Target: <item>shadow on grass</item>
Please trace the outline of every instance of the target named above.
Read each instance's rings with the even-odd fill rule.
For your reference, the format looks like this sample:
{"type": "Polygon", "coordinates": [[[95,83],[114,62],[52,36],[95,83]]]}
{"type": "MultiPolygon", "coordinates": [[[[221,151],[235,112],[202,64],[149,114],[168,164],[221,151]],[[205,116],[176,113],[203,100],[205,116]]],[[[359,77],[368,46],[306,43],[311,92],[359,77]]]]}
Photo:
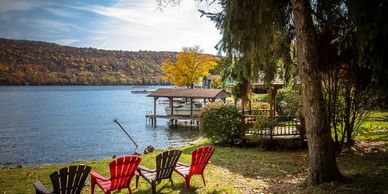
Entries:
{"type": "Polygon", "coordinates": [[[387,141],[388,143],[388,128],[367,128],[363,127],[361,133],[356,138],[365,140],[378,141],[387,141]]]}
{"type": "MultiPolygon", "coordinates": [[[[186,185],[183,183],[174,183],[174,188],[172,188],[171,184],[168,180],[164,180],[159,184],[157,184],[157,187],[156,192],[159,193],[170,193],[174,192],[191,194],[195,194],[199,193],[195,190],[200,189],[197,187],[193,187],[188,190],[186,189],[186,185]]],[[[147,182],[142,182],[138,189],[133,189],[133,193],[145,194],[149,194],[153,192],[152,191],[150,184],[146,183],[147,182]],[[142,189],[147,188],[144,190],[142,189]]]]}
{"type": "MultiPolygon", "coordinates": [[[[205,171],[205,179],[214,184],[218,184],[217,180],[210,180],[214,178],[222,179],[221,183],[230,184],[235,188],[243,190],[243,193],[255,193],[267,190],[279,180],[285,177],[299,177],[300,174],[306,171],[307,161],[307,149],[289,150],[282,150],[268,151],[260,149],[256,147],[243,148],[239,147],[227,147],[216,145],[215,144],[216,150],[211,159],[211,165],[209,165],[205,171]],[[210,173],[211,177],[207,177],[210,173]]],[[[199,146],[182,149],[183,162],[190,163],[191,151],[203,145],[199,145],[199,146]]]]}
{"type": "MultiPolygon", "coordinates": [[[[388,152],[383,151],[375,153],[359,154],[349,153],[343,156],[338,156],[337,159],[339,168],[345,177],[342,181],[325,184],[318,186],[306,188],[304,182],[307,177],[308,155],[307,150],[287,150],[267,151],[256,148],[224,147],[215,145],[216,151],[211,160],[212,164],[207,168],[208,174],[217,175],[221,175],[226,185],[229,184],[245,193],[270,192],[301,193],[329,193],[333,191],[340,193],[383,193],[388,191],[388,152]]],[[[183,150],[183,155],[191,156],[191,151],[198,147],[191,147],[183,150]]],[[[206,179],[216,184],[215,180],[206,179]]],[[[195,191],[185,192],[182,193],[196,193],[195,191]]],[[[182,184],[183,189],[186,185],[182,184]]]]}
{"type": "Polygon", "coordinates": [[[342,157],[338,157],[338,163],[343,174],[345,176],[343,181],[333,183],[329,183],[318,186],[306,188],[306,192],[311,193],[326,193],[330,192],[337,193],[386,193],[388,190],[388,161],[387,163],[388,156],[388,152],[379,152],[377,153],[369,153],[361,156],[359,155],[350,154],[342,157]]]}

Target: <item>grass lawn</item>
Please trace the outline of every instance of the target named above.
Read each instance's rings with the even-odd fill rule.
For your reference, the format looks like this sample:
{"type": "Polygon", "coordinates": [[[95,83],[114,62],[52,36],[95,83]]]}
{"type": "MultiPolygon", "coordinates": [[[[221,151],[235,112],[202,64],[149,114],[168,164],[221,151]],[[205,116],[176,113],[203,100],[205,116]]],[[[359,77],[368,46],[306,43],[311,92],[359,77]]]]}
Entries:
{"type": "MultiPolygon", "coordinates": [[[[339,168],[345,177],[343,181],[329,183],[313,187],[305,187],[303,183],[307,175],[308,153],[307,149],[295,150],[287,150],[267,151],[256,148],[222,147],[216,145],[216,151],[211,160],[212,162],[205,171],[206,186],[203,186],[201,176],[194,176],[191,181],[192,187],[189,191],[185,189],[184,179],[174,172],[173,178],[175,185],[175,189],[172,188],[170,183],[166,180],[157,186],[158,192],[163,193],[272,193],[333,193],[388,193],[388,153],[386,149],[388,129],[388,112],[384,113],[376,113],[363,125],[364,129],[359,138],[367,141],[359,142],[359,146],[365,150],[360,152],[349,152],[340,154],[337,158],[339,168]]],[[[8,169],[0,169],[0,193],[34,193],[33,182],[40,179],[47,188],[51,188],[49,174],[55,170],[71,164],[62,164],[60,165],[43,165],[35,167],[28,167],[8,169]]],[[[96,161],[79,161],[75,163],[82,163],[92,166],[92,171],[96,171],[109,178],[109,166],[110,159],[96,161]]],[[[180,161],[189,163],[192,150],[202,145],[209,145],[206,140],[193,145],[178,148],[183,151],[180,161]]],[[[155,157],[160,151],[149,154],[142,155],[141,165],[151,168],[155,166],[155,157]]],[[[151,186],[141,178],[139,190],[134,187],[135,178],[132,181],[131,187],[134,193],[151,193],[151,186]]],[[[86,186],[82,193],[90,193],[90,186],[86,186]]],[[[127,193],[126,189],[115,193],[127,193]]],[[[97,193],[102,193],[99,188],[96,188],[97,193]]]]}
{"type": "Polygon", "coordinates": [[[358,140],[377,141],[382,141],[385,145],[387,148],[388,144],[388,111],[386,112],[377,112],[373,113],[371,117],[366,120],[361,127],[361,129],[358,137],[357,138],[358,140]]]}

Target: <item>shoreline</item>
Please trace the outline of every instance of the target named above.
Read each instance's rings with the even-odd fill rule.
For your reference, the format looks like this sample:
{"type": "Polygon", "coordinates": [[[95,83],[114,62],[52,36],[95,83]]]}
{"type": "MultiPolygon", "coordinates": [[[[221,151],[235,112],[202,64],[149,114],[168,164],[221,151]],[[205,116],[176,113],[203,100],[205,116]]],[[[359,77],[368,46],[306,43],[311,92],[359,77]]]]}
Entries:
{"type": "MultiPolygon", "coordinates": [[[[100,161],[111,160],[115,157],[121,157],[119,156],[106,156],[106,157],[98,159],[79,159],[67,162],[49,163],[29,164],[13,164],[9,165],[5,164],[0,164],[0,169],[12,169],[31,168],[35,168],[43,166],[54,166],[68,164],[73,164],[81,162],[93,162],[100,161]]],[[[198,137],[198,138],[192,141],[193,142],[188,142],[185,144],[177,146],[169,146],[162,148],[154,149],[153,153],[154,152],[158,152],[172,148],[178,149],[190,146],[194,146],[198,144],[204,143],[207,139],[203,137],[198,137]]],[[[144,149],[142,153],[139,154],[144,155],[144,149]]]]}

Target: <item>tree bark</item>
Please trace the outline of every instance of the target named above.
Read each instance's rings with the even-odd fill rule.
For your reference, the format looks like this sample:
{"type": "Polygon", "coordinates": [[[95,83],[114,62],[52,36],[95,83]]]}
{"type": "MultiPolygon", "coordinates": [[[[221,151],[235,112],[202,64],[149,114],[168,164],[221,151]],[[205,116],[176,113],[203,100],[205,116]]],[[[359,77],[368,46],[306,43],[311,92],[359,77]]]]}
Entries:
{"type": "Polygon", "coordinates": [[[305,121],[309,152],[310,163],[308,182],[310,185],[314,185],[335,180],[341,177],[338,167],[337,169],[334,145],[332,138],[322,90],[321,76],[319,68],[315,29],[312,22],[310,1],[306,0],[291,0],[296,30],[298,61],[299,76],[300,76],[302,87],[302,111],[305,121]]]}

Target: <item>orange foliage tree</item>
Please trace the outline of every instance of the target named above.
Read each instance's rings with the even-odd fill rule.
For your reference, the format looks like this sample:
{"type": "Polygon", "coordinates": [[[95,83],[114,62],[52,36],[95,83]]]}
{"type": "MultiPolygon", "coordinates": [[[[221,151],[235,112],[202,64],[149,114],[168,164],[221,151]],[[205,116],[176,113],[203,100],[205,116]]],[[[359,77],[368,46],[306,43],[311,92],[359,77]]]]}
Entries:
{"type": "Polygon", "coordinates": [[[163,72],[163,79],[167,81],[171,81],[174,85],[179,86],[186,86],[193,89],[194,84],[200,81],[201,78],[208,74],[210,70],[214,69],[217,65],[217,59],[213,56],[200,53],[203,51],[197,46],[189,48],[183,48],[183,51],[176,55],[176,61],[169,60],[165,60],[162,64],[161,68],[163,72]]]}

